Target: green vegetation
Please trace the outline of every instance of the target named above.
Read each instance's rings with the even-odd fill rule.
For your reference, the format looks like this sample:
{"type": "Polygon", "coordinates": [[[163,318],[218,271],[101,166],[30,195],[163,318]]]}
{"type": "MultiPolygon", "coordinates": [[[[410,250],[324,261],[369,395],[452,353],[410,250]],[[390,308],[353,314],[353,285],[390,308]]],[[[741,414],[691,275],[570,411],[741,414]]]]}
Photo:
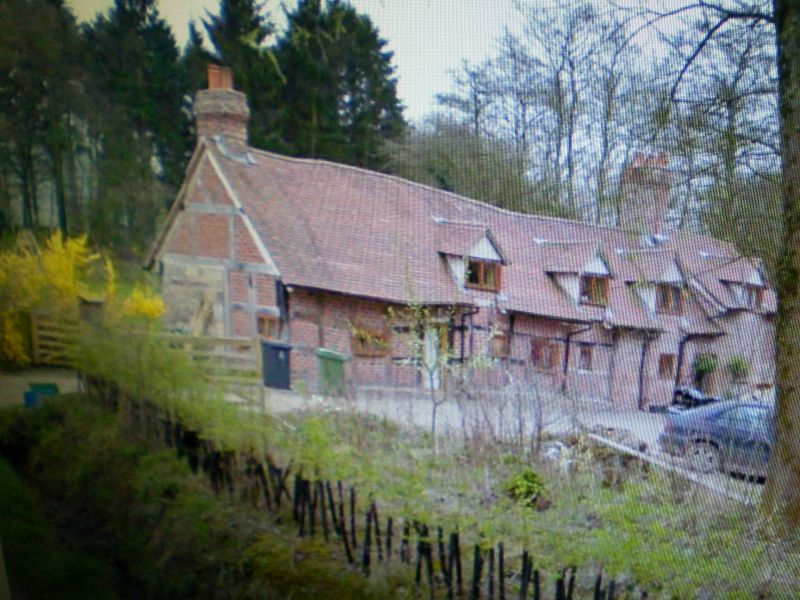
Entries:
{"type": "Polygon", "coordinates": [[[149,320],[130,318],[83,329],[80,344],[81,369],[98,380],[116,382],[121,392],[116,413],[105,412],[83,396],[51,400],[35,411],[12,410],[0,412],[0,452],[14,461],[52,507],[58,529],[90,555],[111,556],[115,564],[124,566],[124,586],[157,597],[202,597],[223,585],[235,597],[248,597],[254,588],[274,598],[290,590],[309,595],[341,589],[340,597],[413,595],[412,576],[400,566],[376,569],[368,580],[347,569],[336,545],[295,538],[296,531],[276,526],[265,513],[258,514],[237,495],[214,495],[206,481],[160,447],[160,413],[142,414],[127,398],[146,399],[222,450],[271,457],[274,463],[313,479],[340,480],[357,488],[360,510],[374,497],[383,519],[389,515],[460,533],[462,546],[505,544],[508,568],[515,569],[522,549],[527,549],[546,581],[568,565],[578,566],[577,590],[587,592],[600,569],[617,580],[618,590],[631,594],[642,587],[652,594],[681,598],[711,593],[718,597],[787,596],[787,580],[771,576],[775,569],[790,573],[798,554],[790,547],[777,548],[761,537],[754,510],[660,472],[578,435],[562,441],[569,447],[569,464],[539,461],[533,453],[477,436],[453,435],[435,445],[429,431],[400,427],[380,418],[324,407],[278,415],[245,410],[223,400],[222,391],[205,384],[202,372],[178,349],[166,348],[149,320]]]}
{"type": "Polygon", "coordinates": [[[215,11],[207,12],[200,28],[191,23],[189,43],[181,53],[170,25],[164,20],[155,0],[119,0],[80,26],[66,3],[43,0],[11,0],[0,5],[0,20],[7,25],[0,33],[0,234],[21,227],[34,230],[58,226],[65,235],[88,234],[92,244],[114,251],[120,258],[133,259],[144,255],[159,222],[174,198],[195,144],[190,102],[196,91],[207,87],[205,72],[207,63],[223,63],[233,68],[235,86],[247,94],[251,111],[251,142],[254,147],[376,168],[384,166],[384,141],[399,138],[405,125],[397,92],[391,53],[370,19],[342,1],[305,0],[287,12],[287,29],[279,32],[263,3],[252,0],[222,0],[215,11]],[[205,29],[212,52],[206,50],[201,29],[205,29]]]}
{"type": "MultiPolygon", "coordinates": [[[[566,474],[543,463],[533,468],[501,448],[467,459],[460,448],[434,451],[429,434],[402,429],[373,417],[325,411],[293,414],[273,421],[265,431],[281,465],[291,463],[306,473],[356,484],[361,506],[370,495],[377,500],[382,516],[405,516],[461,534],[463,548],[480,541],[486,547],[502,541],[506,547],[508,569],[516,568],[521,548],[527,548],[546,580],[569,564],[578,566],[578,591],[588,592],[599,569],[617,579],[619,592],[645,588],[652,594],[683,599],[710,591],[715,597],[752,597],[763,591],[771,597],[791,597],[780,580],[770,581],[770,569],[789,568],[796,556],[787,546],[775,560],[775,548],[757,536],[752,511],[631,463],[621,470],[614,486],[607,484],[605,451],[576,439],[573,470],[566,474]],[[548,504],[526,502],[533,495],[546,495],[548,504]]],[[[124,579],[116,584],[156,597],[205,597],[223,585],[233,597],[310,597],[323,592],[335,597],[413,597],[412,573],[400,565],[378,568],[368,580],[347,568],[336,544],[325,545],[320,539],[296,539],[296,529],[279,526],[236,496],[215,495],[202,475],[193,475],[186,463],[153,445],[153,438],[131,437],[127,413],[110,414],[82,395],[50,399],[37,411],[7,410],[0,412],[0,453],[14,457],[22,473],[40,491],[59,530],[87,556],[103,556],[124,569],[124,579]]],[[[219,432],[220,421],[208,433],[219,432]]]]}
{"type": "Polygon", "coordinates": [[[525,469],[510,478],[506,485],[506,492],[512,499],[530,506],[534,506],[545,490],[543,479],[532,469],[525,469]]]}
{"type": "Polygon", "coordinates": [[[12,596],[23,598],[57,598],[81,600],[86,598],[109,599],[116,598],[109,567],[101,560],[68,548],[58,538],[57,532],[48,518],[44,507],[34,491],[27,486],[14,472],[6,461],[0,458],[0,535],[12,596]]]}
{"type": "Polygon", "coordinates": [[[567,218],[577,216],[558,201],[547,181],[536,181],[528,176],[526,158],[523,153],[504,140],[480,136],[463,125],[440,118],[430,120],[421,128],[408,130],[403,140],[389,144],[390,158],[389,169],[398,176],[518,212],[544,214],[567,218]]]}
{"type": "Polygon", "coordinates": [[[744,356],[735,356],[727,363],[727,369],[734,379],[738,380],[747,377],[750,371],[750,363],[744,356]]]}
{"type": "Polygon", "coordinates": [[[16,464],[26,478],[40,491],[49,514],[65,542],[61,548],[48,521],[38,513],[35,497],[4,464],[0,462],[0,480],[3,484],[1,528],[9,568],[26,597],[56,597],[94,598],[115,597],[109,573],[113,564],[117,588],[128,597],[169,598],[215,598],[223,588],[228,598],[401,598],[409,595],[403,586],[412,580],[406,572],[402,578],[392,571],[366,582],[357,571],[344,570],[336,548],[314,539],[296,539],[293,529],[276,525],[271,519],[230,497],[213,493],[203,476],[193,474],[186,463],[136,437],[129,437],[118,417],[103,410],[84,396],[72,395],[49,400],[37,411],[0,411],[0,453],[9,451],[9,438],[21,442],[15,431],[21,424],[37,435],[25,438],[25,460],[16,464]]]}
{"type": "Polygon", "coordinates": [[[449,531],[460,530],[463,547],[479,542],[486,546],[504,542],[510,566],[515,564],[523,547],[528,549],[541,573],[554,574],[570,564],[579,566],[578,588],[588,590],[600,568],[630,590],[637,585],[672,598],[692,597],[706,589],[721,597],[752,596],[764,590],[778,598],[788,587],[770,575],[772,568],[785,568],[788,573],[797,555],[786,549],[777,564],[771,556],[777,550],[761,538],[755,510],[662,473],[580,436],[565,440],[571,449],[570,466],[541,462],[514,447],[456,435],[436,448],[428,431],[402,428],[377,417],[323,408],[279,415],[256,414],[222,401],[220,393],[204,384],[202,376],[180,351],[164,348],[149,329],[131,325],[126,328],[100,331],[82,353],[86,372],[117,383],[124,392],[156,402],[224,450],[268,452],[277,465],[288,465],[308,477],[342,481],[357,488],[361,506],[371,497],[376,499],[382,515],[409,518],[449,531]],[[510,484],[538,499],[531,506],[508,495],[510,484]]]}
{"type": "Polygon", "coordinates": [[[695,377],[699,387],[702,389],[704,381],[706,380],[707,376],[715,372],[717,368],[717,357],[711,354],[700,354],[695,359],[692,366],[695,377]]]}

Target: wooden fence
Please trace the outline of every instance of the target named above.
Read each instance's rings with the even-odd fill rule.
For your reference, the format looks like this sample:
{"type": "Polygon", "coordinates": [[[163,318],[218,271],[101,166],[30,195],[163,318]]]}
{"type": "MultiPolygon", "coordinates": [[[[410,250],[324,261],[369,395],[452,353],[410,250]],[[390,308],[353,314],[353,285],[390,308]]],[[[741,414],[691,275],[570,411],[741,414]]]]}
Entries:
{"type": "Polygon", "coordinates": [[[80,326],[77,321],[70,321],[60,320],[50,315],[35,312],[30,315],[32,362],[35,366],[53,366],[70,367],[74,365],[73,356],[76,340],[80,326]]]}
{"type": "MultiPolygon", "coordinates": [[[[282,520],[288,516],[290,507],[296,534],[301,537],[319,537],[327,543],[339,545],[345,566],[370,578],[377,565],[397,561],[406,565],[419,597],[471,600],[573,600],[579,596],[575,566],[564,567],[552,581],[537,569],[528,550],[509,552],[502,543],[488,547],[483,544],[464,545],[459,532],[445,532],[442,528],[404,518],[380,517],[375,499],[369,498],[365,503],[354,487],[337,482],[309,479],[294,471],[292,465],[280,466],[267,454],[227,450],[184,425],[178,417],[150,402],[128,397],[112,384],[90,379],[87,388],[106,408],[129,415],[128,423],[174,450],[179,458],[186,460],[192,471],[205,475],[215,492],[239,499],[282,520]]],[[[611,600],[619,594],[629,597],[647,598],[646,592],[631,585],[616,587],[615,581],[601,572],[590,578],[594,585],[583,587],[583,597],[598,600],[611,600]]]]}
{"type": "MultiPolygon", "coordinates": [[[[214,383],[236,387],[261,385],[262,381],[262,363],[260,341],[253,338],[217,337],[197,337],[167,334],[160,337],[167,346],[185,351],[192,361],[202,367],[207,378],[214,383]]],[[[45,313],[35,312],[30,315],[32,361],[35,366],[52,366],[75,367],[74,352],[81,325],[80,321],[63,321],[45,313]]]]}
{"type": "Polygon", "coordinates": [[[237,397],[254,402],[259,408],[263,406],[265,398],[263,384],[261,346],[260,340],[255,338],[219,337],[199,337],[175,335],[163,335],[162,340],[170,347],[184,351],[196,365],[200,366],[205,377],[210,383],[220,386],[226,390],[236,392],[237,397]]]}

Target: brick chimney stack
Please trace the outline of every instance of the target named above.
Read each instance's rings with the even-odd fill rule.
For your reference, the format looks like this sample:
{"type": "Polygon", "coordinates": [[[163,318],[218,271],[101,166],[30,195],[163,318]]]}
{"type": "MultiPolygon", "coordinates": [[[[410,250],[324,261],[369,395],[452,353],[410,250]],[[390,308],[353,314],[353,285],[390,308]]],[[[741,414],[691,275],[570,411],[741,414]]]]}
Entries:
{"type": "Polygon", "coordinates": [[[620,226],[627,230],[650,234],[663,234],[667,228],[666,217],[669,210],[672,185],[672,177],[668,167],[668,157],[666,153],[661,152],[653,154],[638,153],[630,164],[624,168],[620,182],[623,203],[620,226]]]}
{"type": "Polygon", "coordinates": [[[195,97],[194,108],[196,123],[196,131],[198,140],[203,136],[209,137],[220,135],[228,142],[247,144],[249,111],[246,95],[233,89],[233,80],[231,68],[210,64],[207,69],[208,83],[208,89],[198,91],[195,97]]]}

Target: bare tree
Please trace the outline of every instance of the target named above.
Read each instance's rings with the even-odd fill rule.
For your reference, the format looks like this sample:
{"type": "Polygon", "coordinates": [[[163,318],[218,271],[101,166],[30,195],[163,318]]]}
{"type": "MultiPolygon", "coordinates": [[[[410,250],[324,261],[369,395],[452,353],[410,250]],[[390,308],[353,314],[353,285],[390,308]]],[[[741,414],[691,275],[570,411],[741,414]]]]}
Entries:
{"type": "MultiPolygon", "coordinates": [[[[800,418],[800,345],[796,344],[800,326],[800,5],[790,0],[758,0],[748,1],[738,0],[722,4],[701,0],[668,12],[649,12],[643,14],[646,26],[652,26],[662,20],[681,15],[692,16],[703,24],[677,74],[672,89],[672,98],[680,98],[681,87],[688,73],[706,58],[705,54],[717,39],[732,30],[743,32],[742,27],[769,32],[766,42],[774,44],[778,85],[777,100],[779,109],[783,231],[776,276],[778,303],[776,331],[777,404],[776,411],[776,442],[772,450],[766,486],[763,494],[761,508],[778,535],[785,536],[793,535],[800,531],[800,436],[796,433],[800,418]]],[[[730,137],[741,111],[736,94],[730,94],[743,70],[736,68],[733,85],[717,86],[722,119],[730,137]]],[[[740,155],[733,139],[728,139],[729,146],[722,148],[723,170],[726,161],[733,162],[740,155]]],[[[745,51],[750,50],[745,39],[745,51]]]]}
{"type": "Polygon", "coordinates": [[[492,99],[492,85],[488,78],[488,65],[471,66],[465,61],[460,72],[453,73],[456,91],[446,94],[437,94],[437,102],[441,105],[451,109],[470,125],[473,134],[478,138],[488,133],[488,128],[486,124],[487,116],[492,99]]]}

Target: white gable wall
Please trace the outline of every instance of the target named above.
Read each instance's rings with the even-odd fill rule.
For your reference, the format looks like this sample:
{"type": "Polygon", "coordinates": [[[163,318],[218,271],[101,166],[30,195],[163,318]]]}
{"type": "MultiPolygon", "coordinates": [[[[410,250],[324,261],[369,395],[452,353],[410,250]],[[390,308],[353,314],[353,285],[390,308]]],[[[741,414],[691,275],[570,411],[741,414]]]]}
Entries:
{"type": "Polygon", "coordinates": [[[651,283],[637,283],[633,285],[636,293],[642,302],[652,314],[656,312],[656,286],[651,283]]]}
{"type": "Polygon", "coordinates": [[[449,268],[454,278],[460,289],[463,289],[465,282],[466,269],[465,262],[462,258],[450,255],[446,256],[446,257],[449,268]]]}
{"type": "Polygon", "coordinates": [[[683,284],[683,279],[679,270],[677,266],[674,262],[671,262],[669,267],[662,273],[660,281],[665,283],[683,284]]]}
{"type": "Polygon", "coordinates": [[[502,259],[496,249],[487,236],[485,236],[471,248],[468,253],[468,256],[472,258],[496,261],[501,261],[502,259]]]}
{"type": "Polygon", "coordinates": [[[604,261],[597,255],[596,255],[588,261],[582,268],[582,273],[586,274],[608,276],[610,273],[604,261]]]}
{"type": "Polygon", "coordinates": [[[757,269],[753,269],[751,274],[747,281],[748,284],[757,286],[762,287],[765,285],[764,281],[757,269]]]}

